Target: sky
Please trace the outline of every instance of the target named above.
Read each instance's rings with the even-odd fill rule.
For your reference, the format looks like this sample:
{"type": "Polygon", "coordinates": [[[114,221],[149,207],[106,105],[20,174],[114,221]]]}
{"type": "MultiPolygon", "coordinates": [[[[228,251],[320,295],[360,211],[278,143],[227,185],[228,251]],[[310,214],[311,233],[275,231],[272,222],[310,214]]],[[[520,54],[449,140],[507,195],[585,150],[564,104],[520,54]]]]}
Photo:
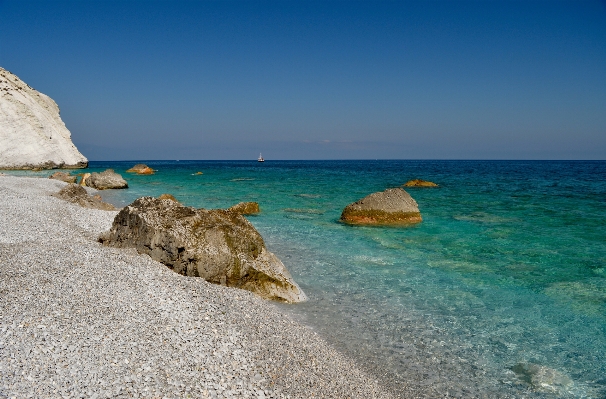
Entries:
{"type": "Polygon", "coordinates": [[[239,1],[0,1],[0,66],[16,74],[31,86],[54,99],[78,149],[90,160],[222,159],[255,159],[261,151],[265,159],[606,159],[606,1],[239,1]]]}

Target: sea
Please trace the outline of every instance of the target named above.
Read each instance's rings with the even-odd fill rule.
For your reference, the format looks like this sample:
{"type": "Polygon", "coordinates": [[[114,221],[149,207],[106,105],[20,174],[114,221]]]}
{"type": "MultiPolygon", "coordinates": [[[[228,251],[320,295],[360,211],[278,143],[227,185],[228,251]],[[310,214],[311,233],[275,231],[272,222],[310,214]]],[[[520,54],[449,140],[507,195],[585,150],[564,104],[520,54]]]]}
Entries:
{"type": "Polygon", "coordinates": [[[171,193],[183,204],[200,208],[225,208],[242,201],[258,201],[262,213],[247,217],[263,237],[268,248],[280,258],[310,299],[302,304],[275,304],[279,309],[309,327],[399,397],[522,398],[606,398],[606,161],[500,161],[422,160],[289,161],[178,161],[91,162],[88,173],[112,168],[128,180],[129,189],[103,191],[104,199],[121,207],[140,197],[171,193]],[[424,222],[408,227],[360,227],[338,222],[343,207],[374,192],[400,186],[412,178],[437,182],[438,188],[405,188],[418,203],[424,222]],[[142,176],[126,173],[127,169],[140,162],[158,170],[154,175],[142,176]]]}

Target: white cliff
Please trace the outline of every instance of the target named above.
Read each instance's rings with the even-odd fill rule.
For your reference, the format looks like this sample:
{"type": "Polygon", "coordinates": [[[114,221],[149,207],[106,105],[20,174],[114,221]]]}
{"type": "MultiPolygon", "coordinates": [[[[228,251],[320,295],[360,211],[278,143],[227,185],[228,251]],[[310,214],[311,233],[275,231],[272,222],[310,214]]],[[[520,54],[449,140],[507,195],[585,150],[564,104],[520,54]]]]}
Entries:
{"type": "Polygon", "coordinates": [[[82,168],[87,167],[88,161],[77,149],[71,140],[71,134],[59,116],[59,107],[50,97],[35,90],[10,72],[0,67],[0,169],[67,168],[82,168]]]}

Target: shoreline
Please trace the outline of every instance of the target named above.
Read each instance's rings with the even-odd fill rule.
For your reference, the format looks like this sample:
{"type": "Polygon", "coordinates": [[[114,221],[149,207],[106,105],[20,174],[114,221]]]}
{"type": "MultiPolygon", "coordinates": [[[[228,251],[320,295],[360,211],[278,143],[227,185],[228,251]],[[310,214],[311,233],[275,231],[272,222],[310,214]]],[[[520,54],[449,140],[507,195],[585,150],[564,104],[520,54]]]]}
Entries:
{"type": "Polygon", "coordinates": [[[181,276],[145,255],[139,255],[136,251],[104,247],[95,241],[99,234],[109,229],[116,212],[82,208],[50,196],[66,184],[55,180],[24,177],[0,176],[0,317],[0,397],[162,397],[262,397],[391,398],[387,390],[357,367],[352,360],[337,351],[310,329],[295,321],[272,304],[246,291],[209,284],[202,279],[181,276]]]}

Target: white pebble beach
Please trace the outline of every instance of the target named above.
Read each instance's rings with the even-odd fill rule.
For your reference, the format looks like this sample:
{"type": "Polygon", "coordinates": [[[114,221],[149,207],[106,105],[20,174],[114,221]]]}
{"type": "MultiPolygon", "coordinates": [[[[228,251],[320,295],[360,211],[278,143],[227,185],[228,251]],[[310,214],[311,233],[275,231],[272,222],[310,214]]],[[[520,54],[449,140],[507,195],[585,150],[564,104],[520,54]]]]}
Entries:
{"type": "Polygon", "coordinates": [[[332,348],[313,331],[291,319],[271,303],[246,291],[209,284],[202,279],[178,275],[165,266],[135,251],[105,247],[97,242],[97,237],[110,228],[116,212],[86,209],[51,196],[66,184],[50,179],[0,176],[0,398],[227,398],[236,397],[283,398],[390,398],[378,382],[367,376],[349,359],[332,348]]]}

